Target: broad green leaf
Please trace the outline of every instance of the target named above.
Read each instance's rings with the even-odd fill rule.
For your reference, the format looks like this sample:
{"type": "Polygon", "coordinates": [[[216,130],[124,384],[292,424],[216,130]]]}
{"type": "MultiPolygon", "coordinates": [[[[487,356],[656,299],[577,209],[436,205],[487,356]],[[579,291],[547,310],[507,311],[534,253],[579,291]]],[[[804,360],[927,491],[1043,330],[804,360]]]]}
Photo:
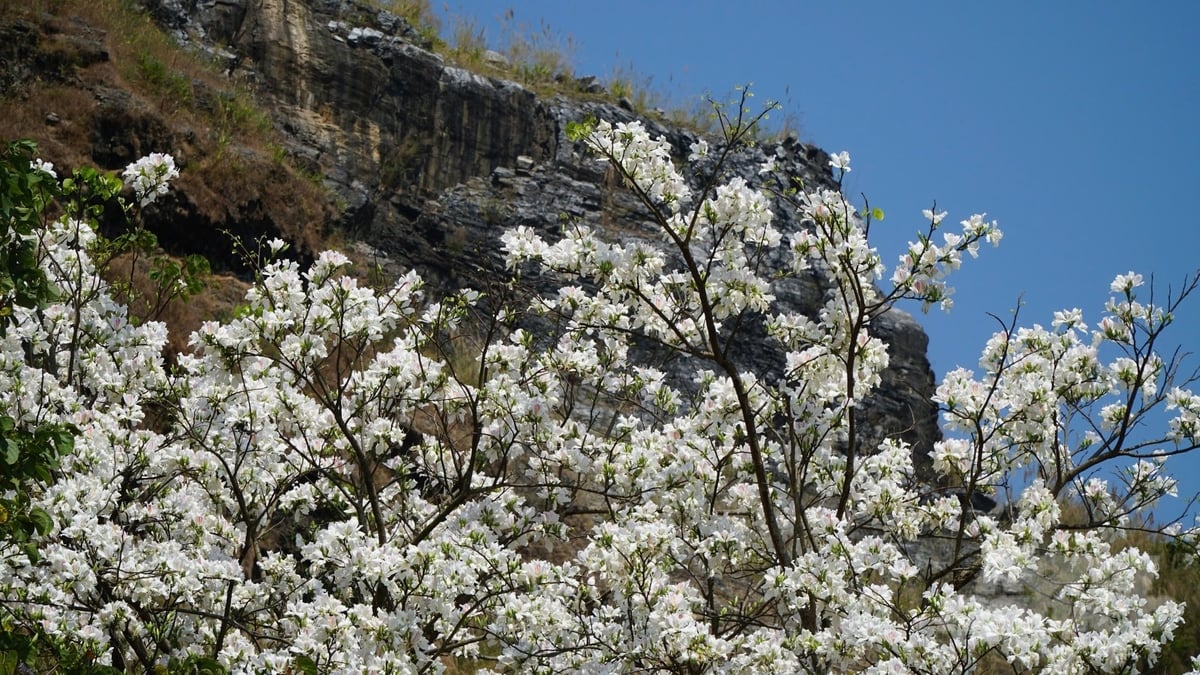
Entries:
{"type": "Polygon", "coordinates": [[[316,663],[310,657],[303,655],[295,656],[293,663],[294,668],[307,675],[319,675],[319,671],[316,663]]]}
{"type": "Polygon", "coordinates": [[[30,509],[29,518],[34,524],[39,534],[45,535],[52,531],[53,527],[53,521],[51,517],[47,512],[40,508],[36,508],[30,509]]]}

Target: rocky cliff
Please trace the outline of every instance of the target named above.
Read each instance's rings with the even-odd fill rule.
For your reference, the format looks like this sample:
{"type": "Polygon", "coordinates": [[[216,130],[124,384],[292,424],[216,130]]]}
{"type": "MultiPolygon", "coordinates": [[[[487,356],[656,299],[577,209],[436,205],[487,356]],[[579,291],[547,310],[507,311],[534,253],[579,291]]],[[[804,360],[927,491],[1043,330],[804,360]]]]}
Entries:
{"type": "MultiPolygon", "coordinates": [[[[634,119],[633,112],[595,97],[541,96],[517,83],[462,70],[430,51],[416,30],[395,15],[349,0],[142,0],[146,10],[182,44],[217,57],[227,78],[249,85],[270,115],[287,153],[311,174],[323,176],[337,206],[332,223],[381,252],[398,268],[416,267],[443,287],[476,282],[500,271],[498,235],[516,224],[556,230],[564,217],[605,228],[614,236],[643,236],[645,221],[629,194],[606,180],[604,169],[565,136],[566,123],[591,115],[616,121],[634,119]]],[[[900,434],[925,452],[939,435],[930,396],[935,385],[926,354],[927,336],[908,314],[893,312],[878,319],[872,329],[891,344],[891,362],[882,390],[871,405],[877,434],[900,434]]],[[[747,149],[732,159],[734,170],[753,175],[768,152],[778,155],[780,174],[800,178],[809,186],[833,185],[824,151],[789,139],[777,146],[747,149]]],[[[816,275],[775,289],[779,302],[815,313],[828,285],[816,275]]],[[[770,350],[749,344],[740,357],[744,366],[767,374],[780,363],[770,350]]],[[[682,155],[696,137],[692,132],[645,119],[654,134],[666,136],[682,155]]],[[[777,204],[777,224],[785,231],[801,227],[790,208],[777,204]]],[[[281,230],[278,214],[262,213],[253,232],[281,230]]],[[[182,204],[199,203],[201,187],[183,185],[182,204]]],[[[167,213],[161,227],[172,227],[167,213]]]]}

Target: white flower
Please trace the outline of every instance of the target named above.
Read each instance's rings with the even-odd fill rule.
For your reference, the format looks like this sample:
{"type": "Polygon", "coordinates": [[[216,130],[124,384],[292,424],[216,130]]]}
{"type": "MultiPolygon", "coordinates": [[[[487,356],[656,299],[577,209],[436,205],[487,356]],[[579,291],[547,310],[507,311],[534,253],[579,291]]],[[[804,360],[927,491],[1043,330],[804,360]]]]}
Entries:
{"type": "Polygon", "coordinates": [[[1115,293],[1129,293],[1133,288],[1143,285],[1143,276],[1131,271],[1126,274],[1120,274],[1116,276],[1110,285],[1111,291],[1115,293]]]}
{"type": "Polygon", "coordinates": [[[848,173],[851,171],[850,164],[850,154],[846,151],[842,151],[838,153],[832,154],[829,164],[835,169],[839,170],[843,173],[848,173]]]}
{"type": "Polygon", "coordinates": [[[922,214],[925,219],[930,221],[935,226],[939,225],[946,216],[948,212],[944,211],[936,213],[930,209],[923,209],[922,214]]]}
{"type": "Polygon", "coordinates": [[[55,171],[52,163],[51,163],[38,158],[31,161],[30,166],[31,170],[50,176],[52,178],[57,179],[57,175],[55,171]]]}
{"type": "Polygon", "coordinates": [[[169,181],[176,178],[179,174],[172,156],[164,153],[153,153],[127,166],[122,175],[127,186],[132,187],[139,202],[140,206],[144,207],[155,201],[157,197],[167,192],[169,181]]]}
{"type": "Polygon", "coordinates": [[[1056,328],[1077,328],[1080,330],[1087,330],[1087,326],[1083,321],[1083,314],[1081,309],[1077,308],[1069,310],[1063,310],[1055,312],[1052,326],[1056,328]]]}
{"type": "MultiPolygon", "coordinates": [[[[284,672],[305,656],[322,672],[414,672],[454,659],[495,661],[497,671],[662,672],[681,665],[717,672],[961,672],[978,666],[981,654],[1018,670],[1077,671],[1151,661],[1182,620],[1179,604],[1148,599],[1154,560],[1130,545],[1115,551],[1110,530],[1177,488],[1162,460],[1075,465],[1122,449],[1111,429],[1143,416],[1120,389],[1135,386],[1174,415],[1154,449],[1200,436],[1200,396],[1168,386],[1166,362],[1146,349],[1097,355],[1107,334],[1125,334],[1159,310],[1123,300],[1089,337],[1078,309],[1056,313],[1053,328],[1005,328],[987,343],[978,370],[950,370],[933,396],[948,432],[929,455],[935,477],[916,470],[912,448],[896,438],[851,448],[854,416],[871,407],[890,359],[887,331],[872,323],[902,297],[945,304],[961,255],[999,232],[979,214],[957,231],[909,243],[894,273],[897,291],[885,297],[876,285],[884,268],[846,197],[831,189],[797,196],[803,226],[780,233],[773,224],[773,200],[740,177],[717,183],[694,205],[668,145],[638,125],[599,125],[592,146],[620,164],[663,236],[611,236],[580,224],[553,233],[521,227],[501,236],[510,264],[545,275],[519,292],[469,290],[429,299],[415,271],[382,290],[358,282],[343,254],[322,253],[306,271],[290,259],[267,263],[234,317],[204,323],[169,371],[164,365],[165,325],[133,322],[88,257],[96,234],[85,221],[47,222],[38,259],[58,293],[36,313],[17,308],[0,348],[0,405],[18,424],[69,423],[77,430],[56,481],[27,492],[55,525],[37,539],[42,565],[0,546],[0,592],[7,621],[43,629],[104,659],[149,669],[128,646],[137,637],[157,655],[213,654],[231,672],[284,672]],[[782,366],[767,378],[737,368],[723,350],[762,327],[782,366]],[[824,280],[813,311],[777,308],[773,294],[816,269],[824,280]],[[1081,500],[1100,527],[1061,528],[1060,499],[1081,500]],[[1024,592],[984,601],[960,573],[1024,592]],[[992,517],[970,506],[972,494],[1008,499],[1020,501],[992,517]],[[661,371],[643,358],[660,347],[690,355],[661,371]],[[537,312],[538,332],[511,327],[504,317],[537,312]],[[1054,492],[1033,476],[1077,476],[1054,492]],[[171,414],[148,416],[149,402],[168,402],[171,414]]],[[[125,176],[141,200],[162,193],[174,164],[160,155],[131,165],[125,176]]],[[[1118,293],[1142,282],[1133,273],[1119,277],[1118,293]]]]}

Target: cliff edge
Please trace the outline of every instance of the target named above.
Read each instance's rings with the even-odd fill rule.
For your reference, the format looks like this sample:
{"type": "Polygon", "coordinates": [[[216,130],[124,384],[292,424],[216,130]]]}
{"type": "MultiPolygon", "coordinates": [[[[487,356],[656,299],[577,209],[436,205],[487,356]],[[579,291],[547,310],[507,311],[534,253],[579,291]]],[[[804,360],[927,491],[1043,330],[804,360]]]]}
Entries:
{"type": "MultiPolygon", "coordinates": [[[[244,239],[266,235],[302,240],[302,253],[323,241],[312,232],[339,231],[370,246],[394,269],[418,268],[436,288],[474,285],[501,272],[499,234],[519,224],[552,232],[566,219],[591,225],[617,237],[649,236],[637,202],[565,133],[567,123],[591,116],[622,122],[637,118],[632,111],[594,95],[542,95],[518,83],[458,68],[430,50],[430,43],[404,19],[366,4],[345,0],[141,0],[150,17],[181,44],[218,62],[219,76],[252,92],[278,140],[261,149],[235,145],[223,151],[249,167],[228,185],[216,185],[201,176],[180,182],[178,195],[150,216],[164,246],[177,251],[228,257],[227,241],[213,234],[227,228],[244,239]],[[323,201],[313,196],[303,177],[317,177],[332,197],[323,201]],[[288,185],[298,186],[295,198],[288,198],[288,185]]],[[[85,17],[41,15],[0,24],[12,48],[0,51],[7,75],[0,82],[0,98],[20,97],[32,87],[77,87],[80,107],[105,111],[89,129],[63,132],[73,122],[60,113],[43,130],[65,154],[72,143],[88,145],[77,157],[113,169],[136,154],[157,150],[182,154],[185,163],[205,154],[192,148],[198,133],[195,119],[151,109],[113,77],[98,83],[79,74],[110,62],[112,36],[96,32],[85,17]]],[[[926,356],[927,336],[911,316],[896,310],[878,318],[871,329],[890,344],[891,363],[870,405],[873,436],[898,435],[914,445],[918,458],[925,458],[940,433],[933,404],[934,376],[926,356]]],[[[768,154],[776,157],[781,178],[803,181],[806,187],[835,186],[824,151],[791,138],[736,152],[729,165],[735,173],[753,177],[768,154]]],[[[778,303],[815,315],[829,287],[825,279],[818,273],[774,288],[778,303]]],[[[683,159],[698,134],[651,117],[641,119],[654,135],[665,136],[683,159]]],[[[765,344],[748,344],[739,356],[741,366],[769,375],[783,360],[765,344]]],[[[775,204],[776,224],[784,233],[803,227],[795,213],[780,200],[775,204]]],[[[220,99],[210,86],[190,81],[188,90],[220,99]]]]}

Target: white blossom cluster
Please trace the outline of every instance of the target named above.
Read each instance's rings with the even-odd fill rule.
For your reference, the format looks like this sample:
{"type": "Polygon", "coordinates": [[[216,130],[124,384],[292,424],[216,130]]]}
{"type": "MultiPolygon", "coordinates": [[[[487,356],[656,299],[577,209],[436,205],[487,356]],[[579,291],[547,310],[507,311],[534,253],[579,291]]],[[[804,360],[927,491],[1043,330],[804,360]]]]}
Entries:
{"type": "Polygon", "coordinates": [[[954,290],[946,282],[947,275],[961,266],[963,250],[973,258],[978,256],[979,244],[982,239],[996,247],[1003,236],[995,221],[985,223],[983,214],[976,214],[961,222],[963,233],[943,232],[943,244],[934,244],[930,235],[938,228],[947,214],[926,209],[923,214],[930,223],[930,233],[919,237],[918,242],[910,242],[906,253],[900,256],[900,263],[893,272],[891,279],[896,286],[902,288],[913,297],[922,301],[925,309],[936,302],[944,310],[949,310],[953,303],[951,296],[954,290]]]}
{"type": "MultiPolygon", "coordinates": [[[[932,475],[920,475],[908,444],[896,437],[869,442],[862,413],[890,358],[872,322],[902,299],[947,304],[946,275],[1000,231],[976,215],[934,245],[943,214],[929,213],[930,230],[901,257],[888,292],[875,285],[888,274],[852,206],[838,192],[821,190],[794,198],[805,229],[779,232],[766,194],[739,178],[695,187],[676,166],[674,149],[636,124],[598,124],[587,138],[591,148],[613,164],[662,230],[661,240],[613,243],[580,224],[553,236],[525,227],[506,232],[503,242],[511,267],[564,275],[560,291],[523,307],[471,291],[430,299],[416,273],[380,290],[354,281],[343,255],[325,252],[307,269],[282,258],[267,265],[235,317],[202,325],[172,369],[163,364],[164,326],[132,323],[88,259],[91,228],[74,220],[56,221],[43,236],[42,264],[60,299],[46,308],[22,309],[0,343],[0,400],[20,424],[70,423],[78,437],[55,480],[33,496],[57,523],[38,543],[40,562],[0,547],[0,592],[6,616],[90,649],[102,661],[144,670],[190,656],[212,657],[231,672],[440,672],[456,664],[498,672],[963,672],[998,664],[1068,673],[1126,671],[1152,662],[1183,619],[1179,603],[1147,597],[1155,561],[1122,539],[1122,529],[1174,488],[1163,459],[1198,445],[1200,403],[1155,349],[1175,307],[1137,303],[1137,275],[1117,277],[1107,315],[1090,332],[1079,310],[1058,313],[1051,329],[1010,327],[987,343],[979,370],[950,372],[936,393],[949,434],[932,452],[932,475]],[[753,326],[763,326],[785,355],[785,372],[771,381],[740,368],[731,351],[753,326]],[[815,316],[777,307],[773,284],[815,269],[830,279],[831,291],[815,316]],[[635,340],[649,340],[699,364],[688,383],[636,358],[635,340]],[[1031,587],[1037,577],[1041,606],[999,601],[982,594],[986,585],[1031,587]],[[1147,442],[1129,432],[1157,407],[1175,414],[1162,438],[1147,442]],[[554,327],[535,336],[510,319],[528,310],[554,327]],[[973,493],[1008,499],[1004,513],[970,509],[973,493]]],[[[170,159],[152,156],[125,171],[144,205],[176,172],[170,159]]],[[[706,143],[691,148],[696,162],[714,156],[706,143]]],[[[838,153],[833,167],[849,172],[849,155],[838,153]]]]}
{"type": "Polygon", "coordinates": [[[152,153],[127,166],[122,175],[126,185],[134,190],[139,206],[144,207],[152,203],[160,196],[167,193],[169,189],[169,182],[180,175],[171,155],[163,153],[152,153]]]}

